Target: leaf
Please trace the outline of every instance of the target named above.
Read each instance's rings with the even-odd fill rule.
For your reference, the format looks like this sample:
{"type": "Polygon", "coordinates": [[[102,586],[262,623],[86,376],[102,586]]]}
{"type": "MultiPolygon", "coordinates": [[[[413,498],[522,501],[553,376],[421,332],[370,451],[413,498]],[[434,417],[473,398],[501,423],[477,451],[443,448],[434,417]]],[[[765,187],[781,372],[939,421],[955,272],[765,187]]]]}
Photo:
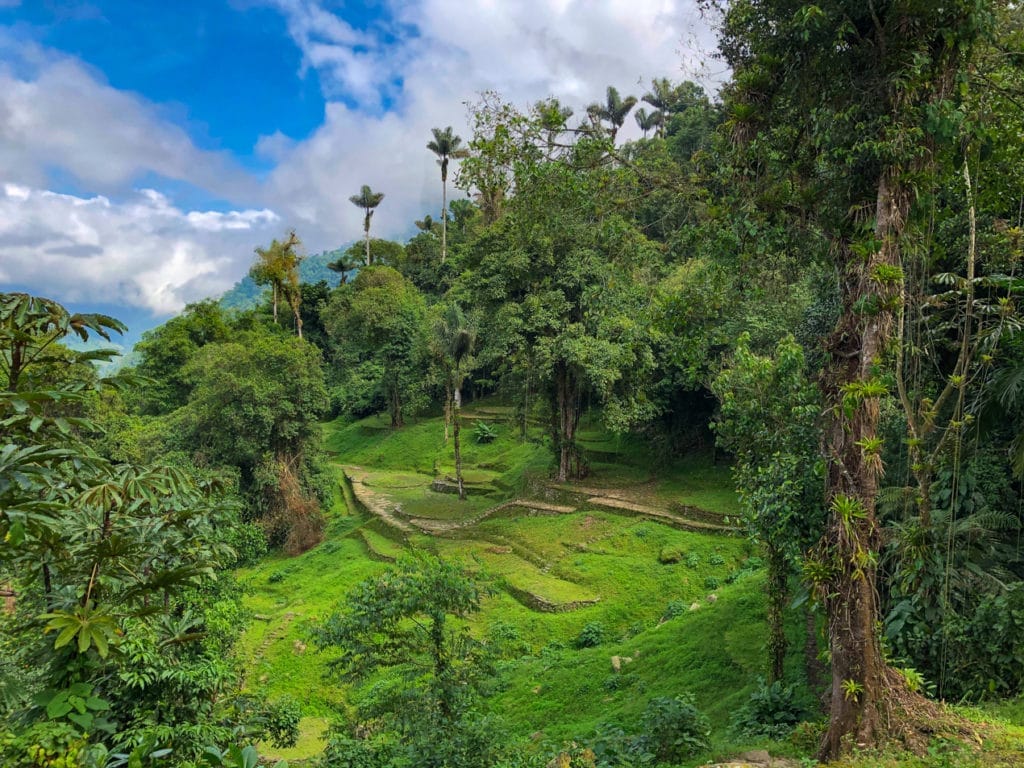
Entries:
{"type": "Polygon", "coordinates": [[[68,713],[68,719],[80,726],[83,730],[88,731],[91,727],[93,723],[93,716],[87,713],[83,714],[77,713],[68,713]]]}

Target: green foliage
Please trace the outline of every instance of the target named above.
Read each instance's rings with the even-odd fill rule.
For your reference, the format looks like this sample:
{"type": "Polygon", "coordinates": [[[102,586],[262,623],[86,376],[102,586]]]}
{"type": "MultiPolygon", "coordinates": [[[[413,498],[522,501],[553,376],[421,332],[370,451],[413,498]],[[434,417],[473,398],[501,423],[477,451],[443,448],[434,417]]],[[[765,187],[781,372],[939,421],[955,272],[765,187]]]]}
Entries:
{"type": "Polygon", "coordinates": [[[773,738],[781,738],[790,733],[808,714],[801,701],[795,685],[783,685],[782,681],[777,680],[770,684],[760,679],[757,687],[748,700],[736,713],[733,719],[733,727],[744,736],[769,736],[773,738]]]}
{"type": "Polygon", "coordinates": [[[473,432],[474,440],[479,444],[492,443],[497,436],[497,430],[494,426],[483,421],[477,421],[474,427],[473,432]]]}
{"type": "Polygon", "coordinates": [[[48,368],[61,339],[74,331],[83,337],[118,326],[99,317],[69,315],[57,304],[4,296],[2,307],[24,307],[6,318],[0,356],[6,363],[11,387],[0,395],[0,419],[5,426],[0,485],[1,581],[16,589],[17,601],[0,637],[0,679],[7,694],[0,703],[4,719],[17,724],[10,749],[30,748],[30,755],[5,753],[5,764],[20,765],[102,759],[115,749],[150,744],[137,760],[170,748],[183,761],[195,756],[206,742],[231,740],[246,717],[229,702],[233,672],[225,654],[241,626],[223,606],[238,600],[221,570],[236,558],[228,543],[237,522],[238,504],[221,478],[158,465],[114,464],[96,452],[87,437],[98,429],[82,410],[84,392],[99,381],[73,367],[61,381],[48,368]],[[34,311],[45,305],[45,317],[34,311]]]}
{"type": "Polygon", "coordinates": [[[653,755],[657,763],[677,763],[707,748],[709,744],[710,726],[708,718],[696,708],[690,695],[683,694],[673,697],[657,697],[649,701],[640,721],[640,744],[653,755]]]}
{"type": "Polygon", "coordinates": [[[680,562],[683,558],[683,553],[679,548],[667,546],[661,549],[658,556],[658,561],[663,564],[674,564],[680,562]]]}
{"type": "Polygon", "coordinates": [[[582,629],[575,639],[573,644],[577,648],[592,648],[600,645],[606,640],[606,630],[603,624],[599,622],[588,622],[582,629]]]}
{"type": "Polygon", "coordinates": [[[350,415],[363,415],[371,410],[387,409],[393,427],[403,426],[405,416],[421,406],[425,398],[423,381],[426,359],[426,302],[414,286],[393,268],[380,266],[361,270],[354,281],[335,292],[324,312],[324,323],[331,341],[332,359],[341,367],[339,384],[343,389],[355,384],[363,393],[361,400],[348,406],[350,415]]]}

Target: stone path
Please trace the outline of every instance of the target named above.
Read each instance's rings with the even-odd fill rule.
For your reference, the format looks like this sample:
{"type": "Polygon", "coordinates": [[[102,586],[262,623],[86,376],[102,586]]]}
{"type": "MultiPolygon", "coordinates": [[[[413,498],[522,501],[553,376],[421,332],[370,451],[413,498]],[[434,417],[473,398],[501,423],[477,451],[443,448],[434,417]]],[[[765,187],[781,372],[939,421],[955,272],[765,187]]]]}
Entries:
{"type": "Polygon", "coordinates": [[[706,533],[728,533],[737,531],[736,527],[693,519],[669,510],[636,500],[637,495],[646,501],[648,494],[641,493],[634,495],[622,489],[579,486],[551,482],[547,487],[582,497],[579,505],[558,504],[532,499],[514,499],[495,506],[474,517],[463,520],[444,520],[429,518],[402,518],[400,506],[392,501],[380,490],[364,482],[371,473],[361,467],[344,465],[342,469],[350,481],[355,498],[371,512],[389,525],[407,533],[416,530],[432,535],[443,535],[473,526],[494,514],[509,508],[520,507],[544,514],[569,514],[579,511],[582,506],[589,505],[648,517],[680,529],[706,533]]]}
{"type": "Polygon", "coordinates": [[[342,469],[352,485],[353,494],[357,501],[362,504],[373,514],[380,518],[389,525],[407,533],[413,531],[413,527],[397,514],[401,508],[381,492],[365,484],[365,480],[371,473],[361,467],[350,465],[342,465],[342,469]]]}

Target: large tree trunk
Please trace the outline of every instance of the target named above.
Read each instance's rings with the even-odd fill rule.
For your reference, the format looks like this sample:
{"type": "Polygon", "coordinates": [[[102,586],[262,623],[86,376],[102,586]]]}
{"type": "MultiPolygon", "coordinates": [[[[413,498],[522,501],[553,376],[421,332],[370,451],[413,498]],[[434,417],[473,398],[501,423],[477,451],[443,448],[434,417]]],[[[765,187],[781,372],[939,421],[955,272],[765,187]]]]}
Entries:
{"type": "Polygon", "coordinates": [[[558,363],[556,370],[556,423],[557,431],[555,436],[559,457],[558,482],[565,482],[571,478],[578,479],[582,473],[579,460],[579,452],[575,440],[575,436],[580,414],[580,402],[578,382],[569,367],[563,363],[558,363]]]}
{"type": "Polygon", "coordinates": [[[900,676],[888,672],[882,654],[879,635],[880,613],[876,583],[878,558],[882,543],[876,512],[876,500],[882,468],[878,454],[864,448],[878,440],[880,369],[886,348],[893,338],[894,312],[901,292],[899,283],[872,280],[880,266],[900,267],[899,239],[909,210],[909,192],[886,170],[877,184],[875,239],[882,245],[866,260],[855,255],[846,242],[839,244],[846,268],[843,313],[829,341],[830,363],[821,380],[828,421],[824,430],[828,463],[826,491],[830,512],[826,530],[813,559],[823,575],[814,585],[828,616],[832,672],[829,728],[822,743],[820,758],[832,759],[854,744],[879,744],[892,729],[892,704],[907,691],[894,690],[900,676]]]}

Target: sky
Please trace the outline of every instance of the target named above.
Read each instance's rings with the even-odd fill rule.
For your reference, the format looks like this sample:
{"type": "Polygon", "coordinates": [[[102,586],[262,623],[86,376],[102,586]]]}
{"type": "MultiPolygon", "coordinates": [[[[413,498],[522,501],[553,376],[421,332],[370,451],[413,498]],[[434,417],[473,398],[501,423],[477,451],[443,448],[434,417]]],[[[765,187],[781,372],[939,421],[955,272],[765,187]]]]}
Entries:
{"type": "Polygon", "coordinates": [[[521,107],[553,95],[581,113],[611,85],[640,97],[655,77],[696,80],[711,89],[721,73],[710,60],[715,39],[692,0],[139,0],[0,0],[0,290],[22,290],[56,299],[77,310],[102,311],[126,321],[136,335],[199,299],[221,294],[248,272],[255,248],[295,228],[309,254],[337,247],[362,237],[362,212],[347,200],[365,183],[386,196],[373,219],[373,235],[404,240],[424,213],[440,214],[440,174],[427,145],[431,128],[450,126],[468,141],[468,106],[486,89],[521,107]]]}

